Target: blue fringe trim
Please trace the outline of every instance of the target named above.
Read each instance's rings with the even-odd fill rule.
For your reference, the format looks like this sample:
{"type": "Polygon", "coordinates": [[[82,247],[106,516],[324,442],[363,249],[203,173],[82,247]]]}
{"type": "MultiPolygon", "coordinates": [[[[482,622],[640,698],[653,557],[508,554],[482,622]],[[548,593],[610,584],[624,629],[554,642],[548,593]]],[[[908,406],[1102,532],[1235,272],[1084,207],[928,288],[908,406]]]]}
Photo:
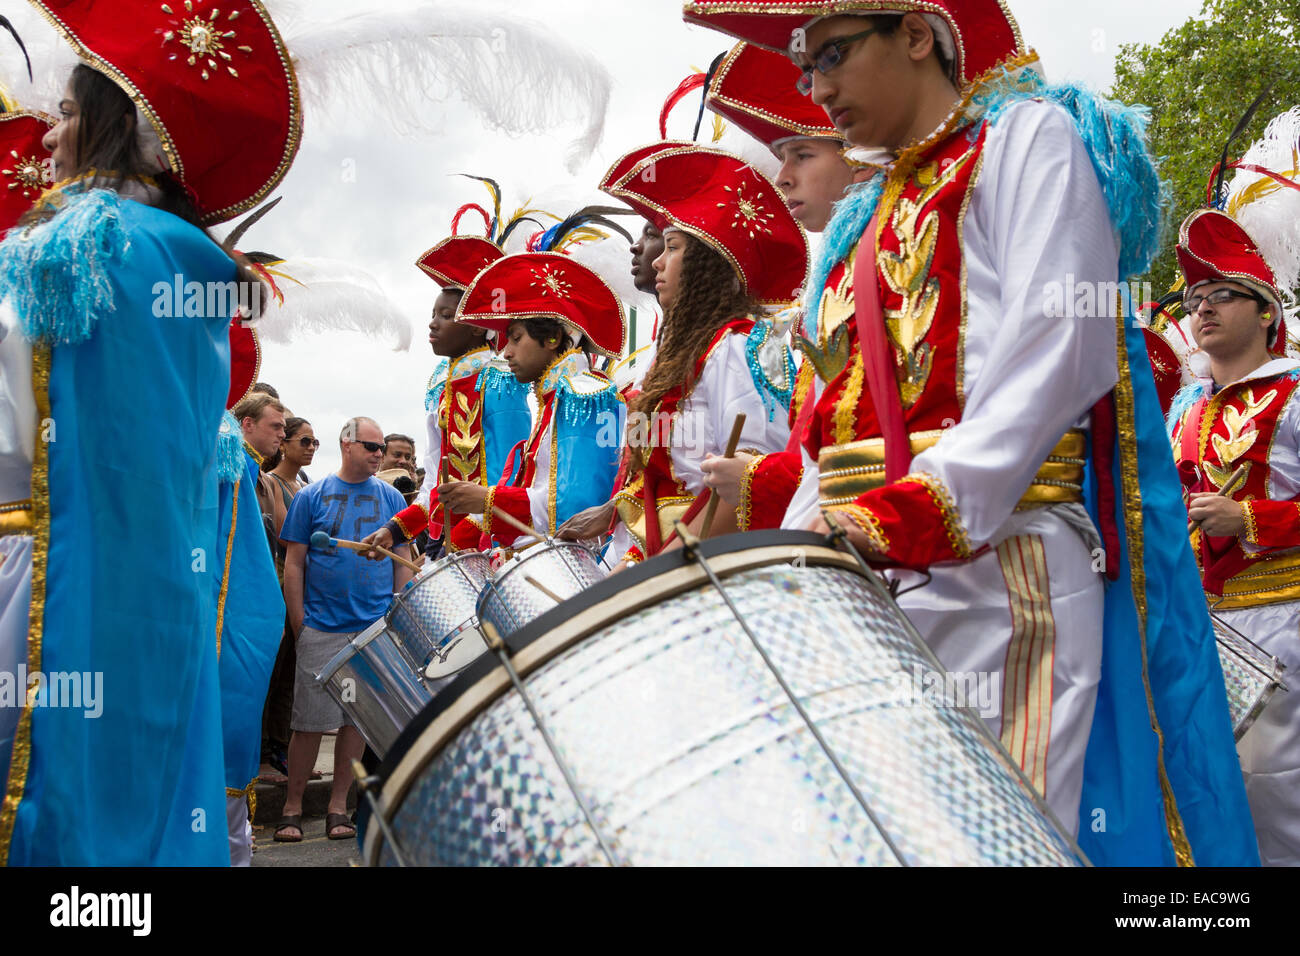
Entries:
{"type": "Polygon", "coordinates": [[[476,390],[485,395],[490,390],[499,396],[503,394],[516,396],[525,401],[530,388],[529,384],[522,383],[509,371],[489,364],[481,370],[475,385],[476,390]]]}
{"type": "Polygon", "coordinates": [[[778,407],[784,413],[788,413],[793,396],[796,368],[789,349],[784,349],[785,380],[788,386],[782,388],[768,377],[759,357],[759,352],[775,332],[771,324],[767,319],[758,319],[746,341],[746,357],[751,376],[768,412],[768,422],[774,421],[778,407]]]}
{"type": "Polygon", "coordinates": [[[217,469],[219,481],[228,484],[235,484],[245,473],[247,459],[244,451],[242,430],[239,423],[230,412],[226,411],[219,426],[217,441],[217,469]]]}
{"type": "Polygon", "coordinates": [[[1166,429],[1171,439],[1175,428],[1189,409],[1205,396],[1204,388],[1198,381],[1182,387],[1176,394],[1171,403],[1170,409],[1166,417],[1166,429]]]}
{"type": "Polygon", "coordinates": [[[111,190],[93,189],[79,194],[67,194],[64,207],[52,219],[29,228],[12,230],[0,246],[0,280],[22,324],[23,332],[30,341],[51,345],[77,344],[90,338],[99,319],[115,310],[115,296],[107,269],[124,261],[131,244],[119,217],[119,196],[111,190]]]}
{"type": "Polygon", "coordinates": [[[557,421],[560,414],[565,424],[571,426],[579,426],[595,420],[603,413],[617,413],[619,406],[624,403],[613,382],[607,382],[601,391],[590,394],[579,394],[574,391],[568,377],[563,377],[556,383],[557,421]]]}
{"type": "Polygon", "coordinates": [[[445,387],[449,362],[444,358],[436,367],[430,378],[431,384],[426,391],[424,406],[427,413],[432,413],[436,410],[445,387]]]}
{"type": "Polygon", "coordinates": [[[1118,276],[1121,281],[1146,271],[1159,251],[1165,227],[1165,209],[1170,207],[1171,195],[1168,184],[1162,180],[1146,139],[1151,112],[1144,106],[1130,106],[1101,96],[1078,83],[1050,85],[1031,67],[1005,70],[972,99],[972,107],[994,126],[1010,106],[1028,100],[1040,99],[1058,104],[1069,113],[1088,152],[1106,200],[1112,224],[1117,234],[1120,250],[1118,276]]]}
{"type": "Polygon", "coordinates": [[[875,212],[883,191],[884,175],[878,173],[866,182],[850,186],[843,198],[834,204],[832,216],[823,235],[822,244],[811,274],[805,298],[808,318],[806,324],[813,339],[817,338],[820,313],[820,302],[828,278],[835,265],[845,259],[858,242],[875,212]]]}

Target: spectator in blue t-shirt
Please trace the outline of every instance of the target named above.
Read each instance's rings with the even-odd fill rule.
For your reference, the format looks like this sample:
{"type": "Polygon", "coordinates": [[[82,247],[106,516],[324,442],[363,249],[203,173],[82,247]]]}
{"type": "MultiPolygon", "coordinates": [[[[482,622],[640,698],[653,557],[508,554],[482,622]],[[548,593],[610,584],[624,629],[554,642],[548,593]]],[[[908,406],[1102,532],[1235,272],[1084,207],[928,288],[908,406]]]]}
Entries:
{"type": "Polygon", "coordinates": [[[410,570],[389,561],[371,561],[350,550],[340,548],[310,549],[311,535],[321,530],[334,538],[358,541],[381,527],[406,504],[400,492],[375,477],[384,453],[383,429],[369,417],[350,418],[339,435],[342,464],[338,473],[303,488],[293,499],[279,535],[286,544],[284,591],[291,630],[297,635],[295,687],[288,761],[288,789],[281,823],[276,827],[275,840],[294,843],[302,840],[301,807],[307,779],[315,763],[323,731],[340,730],[335,744],[333,788],[327,814],[326,833],[330,839],[345,839],[356,835],[345,810],[351,778],[351,760],[361,758],[365,743],[342,709],[315,680],[315,675],[360,632],[384,615],[394,594],[410,579],[410,570]]]}

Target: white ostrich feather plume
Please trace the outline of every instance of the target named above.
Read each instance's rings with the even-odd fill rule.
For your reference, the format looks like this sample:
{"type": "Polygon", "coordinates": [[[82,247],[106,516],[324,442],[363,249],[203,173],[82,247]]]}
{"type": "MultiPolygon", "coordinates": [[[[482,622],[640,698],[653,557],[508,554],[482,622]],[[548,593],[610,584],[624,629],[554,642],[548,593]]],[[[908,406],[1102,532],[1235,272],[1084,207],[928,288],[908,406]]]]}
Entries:
{"type": "Polygon", "coordinates": [[[395,351],[407,351],[412,339],[412,324],[369,273],[347,262],[318,258],[291,258],[268,266],[284,298],[282,305],[269,296],[263,304],[262,315],[254,326],[264,342],[286,345],[310,336],[333,332],[358,332],[376,339],[393,338],[395,351]]]}
{"type": "Polygon", "coordinates": [[[580,125],[582,134],[567,148],[566,163],[574,173],[586,162],[602,136],[612,80],[607,70],[594,56],[543,25],[499,9],[472,9],[429,0],[395,11],[356,13],[322,23],[298,5],[277,0],[266,4],[285,41],[296,70],[309,123],[313,112],[344,116],[357,112],[382,114],[399,133],[447,134],[430,105],[458,97],[474,109],[491,129],[508,133],[541,133],[562,125],[580,125]]]}
{"type": "MultiPolygon", "coordinates": [[[[1296,315],[1295,289],[1300,277],[1300,190],[1288,187],[1261,173],[1238,169],[1229,183],[1226,211],[1234,217],[1256,243],[1262,256],[1274,272],[1279,290],[1288,301],[1283,303],[1289,317],[1296,315]]],[[[1300,182],[1300,106],[1276,116],[1268,125],[1261,139],[1253,144],[1242,158],[1241,163],[1264,168],[1291,182],[1300,182]]]]}

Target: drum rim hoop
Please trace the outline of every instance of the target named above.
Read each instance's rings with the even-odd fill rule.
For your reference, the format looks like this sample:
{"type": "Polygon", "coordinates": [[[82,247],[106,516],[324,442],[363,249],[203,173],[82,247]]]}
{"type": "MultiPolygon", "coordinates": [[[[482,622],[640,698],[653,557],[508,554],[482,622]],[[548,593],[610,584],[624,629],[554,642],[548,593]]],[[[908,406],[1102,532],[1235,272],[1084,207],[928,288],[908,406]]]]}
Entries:
{"type": "MultiPolygon", "coordinates": [[[[702,569],[678,550],[657,556],[617,576],[606,579],[537,618],[503,640],[522,679],[606,625],[648,606],[709,583],[702,569]],[[657,589],[647,589],[642,600],[619,603],[630,591],[671,575],[673,580],[657,589]]],[[[399,807],[421,773],[463,728],[513,686],[494,655],[484,654],[466,668],[429,703],[396,740],[376,772],[380,782],[380,799],[385,807],[399,807]]],[[[807,565],[839,568],[863,575],[854,558],[828,544],[826,537],[812,532],[774,530],[727,535],[700,545],[720,578],[789,561],[792,552],[802,551],[807,565]],[[751,560],[731,556],[750,553],[751,560]]],[[[373,819],[368,804],[363,804],[357,817],[365,865],[376,865],[383,842],[382,832],[373,819]]]]}

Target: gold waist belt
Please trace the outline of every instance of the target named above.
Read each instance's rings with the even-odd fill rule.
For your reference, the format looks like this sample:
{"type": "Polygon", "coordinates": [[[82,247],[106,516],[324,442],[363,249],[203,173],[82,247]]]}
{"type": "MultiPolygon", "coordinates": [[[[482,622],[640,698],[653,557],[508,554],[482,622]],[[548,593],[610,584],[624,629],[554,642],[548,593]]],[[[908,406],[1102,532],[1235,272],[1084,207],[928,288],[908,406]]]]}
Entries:
{"type": "MultiPolygon", "coordinates": [[[[849,503],[865,492],[885,485],[884,439],[869,439],[851,443],[821,448],[818,459],[820,505],[830,507],[849,503]]],[[[1058,443],[1036,474],[1033,482],[1019,503],[1017,510],[1060,503],[1082,502],[1082,484],[1085,463],[1086,435],[1082,430],[1070,430],[1058,443]]],[[[913,457],[935,445],[943,434],[944,429],[912,433],[909,437],[913,457]]]]}
{"type": "Polygon", "coordinates": [[[1256,561],[1246,570],[1229,579],[1224,583],[1222,601],[1216,595],[1207,595],[1212,605],[1219,609],[1228,609],[1257,606],[1300,600],[1300,552],[1291,552],[1285,554],[1256,561]]]}
{"type": "Polygon", "coordinates": [[[25,500],[0,504],[0,536],[15,534],[32,534],[34,529],[33,510],[33,504],[31,498],[25,500]]]}

